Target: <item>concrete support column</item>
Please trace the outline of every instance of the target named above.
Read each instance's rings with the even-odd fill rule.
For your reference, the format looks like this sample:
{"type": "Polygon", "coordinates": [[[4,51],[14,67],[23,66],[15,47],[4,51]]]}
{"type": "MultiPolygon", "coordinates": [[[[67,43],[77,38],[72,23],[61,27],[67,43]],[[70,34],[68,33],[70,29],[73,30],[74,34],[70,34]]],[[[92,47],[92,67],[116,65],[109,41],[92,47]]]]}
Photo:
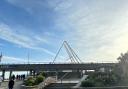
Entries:
{"type": "Polygon", "coordinates": [[[58,71],[56,71],[56,80],[58,80],[58,71]]]}
{"type": "Polygon", "coordinates": [[[77,70],[76,72],[80,78],[84,76],[83,75],[82,70],[78,69],[77,70]]]}
{"type": "Polygon", "coordinates": [[[83,70],[80,71],[81,75],[81,79],[82,78],[84,74],[83,75],[83,70]]]}
{"type": "Polygon", "coordinates": [[[9,78],[10,80],[12,76],[12,71],[10,71],[9,78]]]}
{"type": "Polygon", "coordinates": [[[84,75],[88,75],[87,70],[84,70],[83,74],[84,72],[84,75]]]}
{"type": "Polygon", "coordinates": [[[30,76],[32,76],[32,72],[34,71],[30,70],[30,76]]]}
{"type": "Polygon", "coordinates": [[[36,75],[36,71],[34,69],[33,74],[34,78],[36,75]]]}
{"type": "Polygon", "coordinates": [[[3,69],[2,74],[3,82],[5,79],[5,69],[4,71],[3,69]]]}

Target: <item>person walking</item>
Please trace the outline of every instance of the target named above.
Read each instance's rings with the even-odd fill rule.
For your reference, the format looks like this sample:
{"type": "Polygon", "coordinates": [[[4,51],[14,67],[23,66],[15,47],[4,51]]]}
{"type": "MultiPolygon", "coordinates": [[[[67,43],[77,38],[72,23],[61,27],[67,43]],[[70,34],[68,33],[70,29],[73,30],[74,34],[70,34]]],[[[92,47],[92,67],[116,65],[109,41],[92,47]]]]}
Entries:
{"type": "Polygon", "coordinates": [[[12,79],[15,80],[15,75],[14,76],[13,74],[12,79]]]}
{"type": "Polygon", "coordinates": [[[14,84],[14,80],[12,79],[10,79],[8,84],[8,88],[11,89],[13,89],[14,84]]]}

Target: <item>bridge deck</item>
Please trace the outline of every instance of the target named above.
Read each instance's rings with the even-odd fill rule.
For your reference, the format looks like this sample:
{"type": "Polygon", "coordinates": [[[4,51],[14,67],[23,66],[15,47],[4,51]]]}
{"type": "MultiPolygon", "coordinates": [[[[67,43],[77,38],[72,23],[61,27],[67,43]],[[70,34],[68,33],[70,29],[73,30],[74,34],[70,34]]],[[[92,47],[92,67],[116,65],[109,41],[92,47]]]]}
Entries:
{"type": "Polygon", "coordinates": [[[0,64],[0,71],[4,70],[7,71],[11,71],[9,70],[16,71],[21,71],[34,70],[38,70],[36,71],[40,70],[49,71],[53,70],[51,71],[62,70],[93,70],[99,68],[111,68],[117,63],[87,63],[85,64],[0,64]]]}

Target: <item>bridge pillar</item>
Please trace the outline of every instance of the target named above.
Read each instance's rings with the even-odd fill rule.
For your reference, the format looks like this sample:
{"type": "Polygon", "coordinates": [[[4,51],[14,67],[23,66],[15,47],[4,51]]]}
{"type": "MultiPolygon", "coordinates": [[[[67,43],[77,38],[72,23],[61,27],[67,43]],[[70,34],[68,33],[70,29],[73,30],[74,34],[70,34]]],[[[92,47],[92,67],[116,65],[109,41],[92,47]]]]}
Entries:
{"type": "Polygon", "coordinates": [[[58,80],[58,72],[57,70],[55,74],[56,76],[56,80],[58,80]]]}
{"type": "Polygon", "coordinates": [[[3,69],[2,74],[3,82],[5,79],[5,69],[4,71],[3,69]]]}
{"type": "Polygon", "coordinates": [[[87,75],[87,70],[84,70],[83,73],[83,75],[87,75]]]}
{"type": "Polygon", "coordinates": [[[83,76],[83,70],[80,69],[78,71],[77,69],[78,74],[81,74],[78,76],[82,78],[83,76]]]}
{"type": "Polygon", "coordinates": [[[84,74],[83,75],[83,70],[80,71],[81,76],[80,77],[82,78],[84,74]]]}
{"type": "Polygon", "coordinates": [[[31,69],[30,72],[30,76],[32,76],[33,71],[31,69]]]}
{"type": "Polygon", "coordinates": [[[36,71],[33,71],[33,76],[36,76],[36,71]]]}
{"type": "Polygon", "coordinates": [[[12,70],[11,72],[10,70],[9,79],[11,79],[12,74],[12,70]]]}

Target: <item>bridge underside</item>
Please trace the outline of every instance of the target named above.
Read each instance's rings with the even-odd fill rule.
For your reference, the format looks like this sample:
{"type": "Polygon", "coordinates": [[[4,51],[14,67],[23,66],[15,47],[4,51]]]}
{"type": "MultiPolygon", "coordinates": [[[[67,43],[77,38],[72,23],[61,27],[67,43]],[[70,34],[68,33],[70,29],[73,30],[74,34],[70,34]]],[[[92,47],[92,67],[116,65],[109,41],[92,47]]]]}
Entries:
{"type": "Polygon", "coordinates": [[[4,70],[7,71],[11,71],[9,70],[16,71],[26,71],[30,70],[43,71],[55,71],[70,70],[94,70],[102,68],[113,68],[114,65],[115,67],[115,63],[88,63],[84,64],[10,64],[8,65],[4,64],[0,65],[0,71],[4,70]]]}

